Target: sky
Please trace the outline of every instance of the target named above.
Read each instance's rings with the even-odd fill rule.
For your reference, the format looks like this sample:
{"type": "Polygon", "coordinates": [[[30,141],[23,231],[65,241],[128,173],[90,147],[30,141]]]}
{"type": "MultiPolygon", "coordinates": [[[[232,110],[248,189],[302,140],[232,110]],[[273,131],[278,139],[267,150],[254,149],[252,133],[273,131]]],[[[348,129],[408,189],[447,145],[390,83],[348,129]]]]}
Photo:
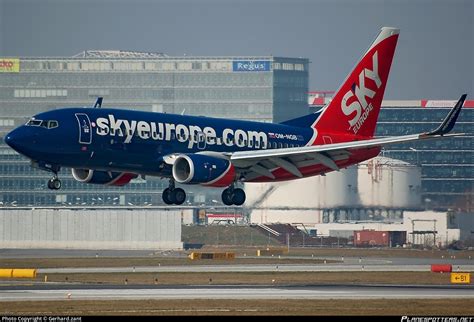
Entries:
{"type": "Polygon", "coordinates": [[[0,0],[0,57],[59,56],[71,56],[84,50],[105,49],[162,52],[171,56],[213,56],[268,55],[283,57],[302,57],[310,59],[310,90],[336,90],[374,39],[382,26],[399,27],[401,31],[384,99],[456,99],[466,91],[474,100],[474,1],[470,0],[352,0],[155,0],[116,1],[108,0],[0,0]]]}

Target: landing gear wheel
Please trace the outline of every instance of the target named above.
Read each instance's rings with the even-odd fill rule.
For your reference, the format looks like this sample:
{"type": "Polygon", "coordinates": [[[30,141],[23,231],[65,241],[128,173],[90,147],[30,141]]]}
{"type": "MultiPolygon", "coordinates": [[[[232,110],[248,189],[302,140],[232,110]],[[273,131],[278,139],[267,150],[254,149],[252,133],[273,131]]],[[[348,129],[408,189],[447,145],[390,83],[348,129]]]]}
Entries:
{"type": "Polygon", "coordinates": [[[58,178],[54,178],[52,181],[52,185],[55,190],[59,190],[61,187],[62,186],[61,182],[58,178]]]}
{"type": "Polygon", "coordinates": [[[246,196],[244,190],[239,188],[235,189],[234,188],[232,199],[233,204],[237,205],[238,206],[242,205],[245,201],[246,200],[246,196]]]}
{"type": "Polygon", "coordinates": [[[53,178],[49,180],[47,184],[48,188],[52,190],[59,190],[61,187],[61,181],[57,178],[53,178]]]}
{"type": "Polygon", "coordinates": [[[222,200],[225,205],[229,206],[233,204],[233,202],[232,189],[228,188],[222,192],[222,200]]]}
{"type": "Polygon", "coordinates": [[[162,194],[162,198],[165,203],[169,205],[174,204],[179,205],[183,204],[186,199],[186,194],[184,190],[180,188],[170,189],[172,188],[166,188],[163,192],[162,194]]]}
{"type": "Polygon", "coordinates": [[[174,202],[176,205],[180,205],[183,204],[186,199],[186,194],[184,190],[180,188],[177,188],[172,191],[172,193],[174,198],[174,202]]]}
{"type": "Polygon", "coordinates": [[[171,189],[170,188],[166,188],[163,192],[162,194],[162,198],[165,203],[169,205],[173,204],[174,202],[174,194],[173,194],[171,189]]]}

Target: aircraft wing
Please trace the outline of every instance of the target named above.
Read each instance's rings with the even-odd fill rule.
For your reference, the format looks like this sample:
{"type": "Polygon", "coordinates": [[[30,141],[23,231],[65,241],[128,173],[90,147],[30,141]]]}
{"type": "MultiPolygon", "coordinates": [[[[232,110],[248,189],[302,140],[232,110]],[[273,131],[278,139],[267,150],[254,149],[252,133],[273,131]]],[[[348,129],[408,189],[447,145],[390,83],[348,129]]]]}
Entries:
{"type": "Polygon", "coordinates": [[[275,177],[270,170],[280,167],[298,177],[303,177],[299,168],[316,164],[321,164],[333,170],[339,170],[337,161],[349,158],[353,150],[367,149],[381,147],[387,145],[429,139],[434,139],[443,137],[460,136],[464,134],[447,134],[451,131],[455,124],[467,95],[464,93],[437,129],[425,133],[401,136],[380,138],[365,140],[322,145],[280,149],[274,149],[247,151],[241,151],[227,154],[234,166],[243,176],[247,180],[263,176],[274,179],[275,177]]]}

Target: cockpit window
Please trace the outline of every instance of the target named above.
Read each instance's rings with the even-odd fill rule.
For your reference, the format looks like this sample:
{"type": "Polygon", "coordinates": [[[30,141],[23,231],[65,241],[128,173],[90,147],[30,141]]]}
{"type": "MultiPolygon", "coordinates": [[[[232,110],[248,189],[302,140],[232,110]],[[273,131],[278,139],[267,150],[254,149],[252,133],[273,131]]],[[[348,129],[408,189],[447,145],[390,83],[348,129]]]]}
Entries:
{"type": "Polygon", "coordinates": [[[42,120],[31,119],[25,124],[28,126],[40,126],[42,122],[42,120]]]}
{"type": "Polygon", "coordinates": [[[58,121],[54,120],[44,120],[30,119],[26,124],[26,126],[40,126],[45,128],[50,129],[58,127],[58,121]]]}

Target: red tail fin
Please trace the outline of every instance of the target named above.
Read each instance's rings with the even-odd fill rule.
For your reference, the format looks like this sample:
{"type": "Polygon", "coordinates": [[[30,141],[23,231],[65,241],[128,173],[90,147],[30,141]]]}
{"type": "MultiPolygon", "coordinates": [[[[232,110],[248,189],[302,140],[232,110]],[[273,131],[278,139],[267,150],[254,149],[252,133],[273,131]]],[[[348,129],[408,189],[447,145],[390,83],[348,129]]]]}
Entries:
{"type": "Polygon", "coordinates": [[[322,140],[322,136],[331,138],[332,143],[351,140],[356,137],[365,138],[373,137],[388,76],[398,38],[399,29],[384,27],[372,45],[346,79],[333,98],[314,125],[318,133],[318,137],[313,144],[329,143],[322,140]]]}

